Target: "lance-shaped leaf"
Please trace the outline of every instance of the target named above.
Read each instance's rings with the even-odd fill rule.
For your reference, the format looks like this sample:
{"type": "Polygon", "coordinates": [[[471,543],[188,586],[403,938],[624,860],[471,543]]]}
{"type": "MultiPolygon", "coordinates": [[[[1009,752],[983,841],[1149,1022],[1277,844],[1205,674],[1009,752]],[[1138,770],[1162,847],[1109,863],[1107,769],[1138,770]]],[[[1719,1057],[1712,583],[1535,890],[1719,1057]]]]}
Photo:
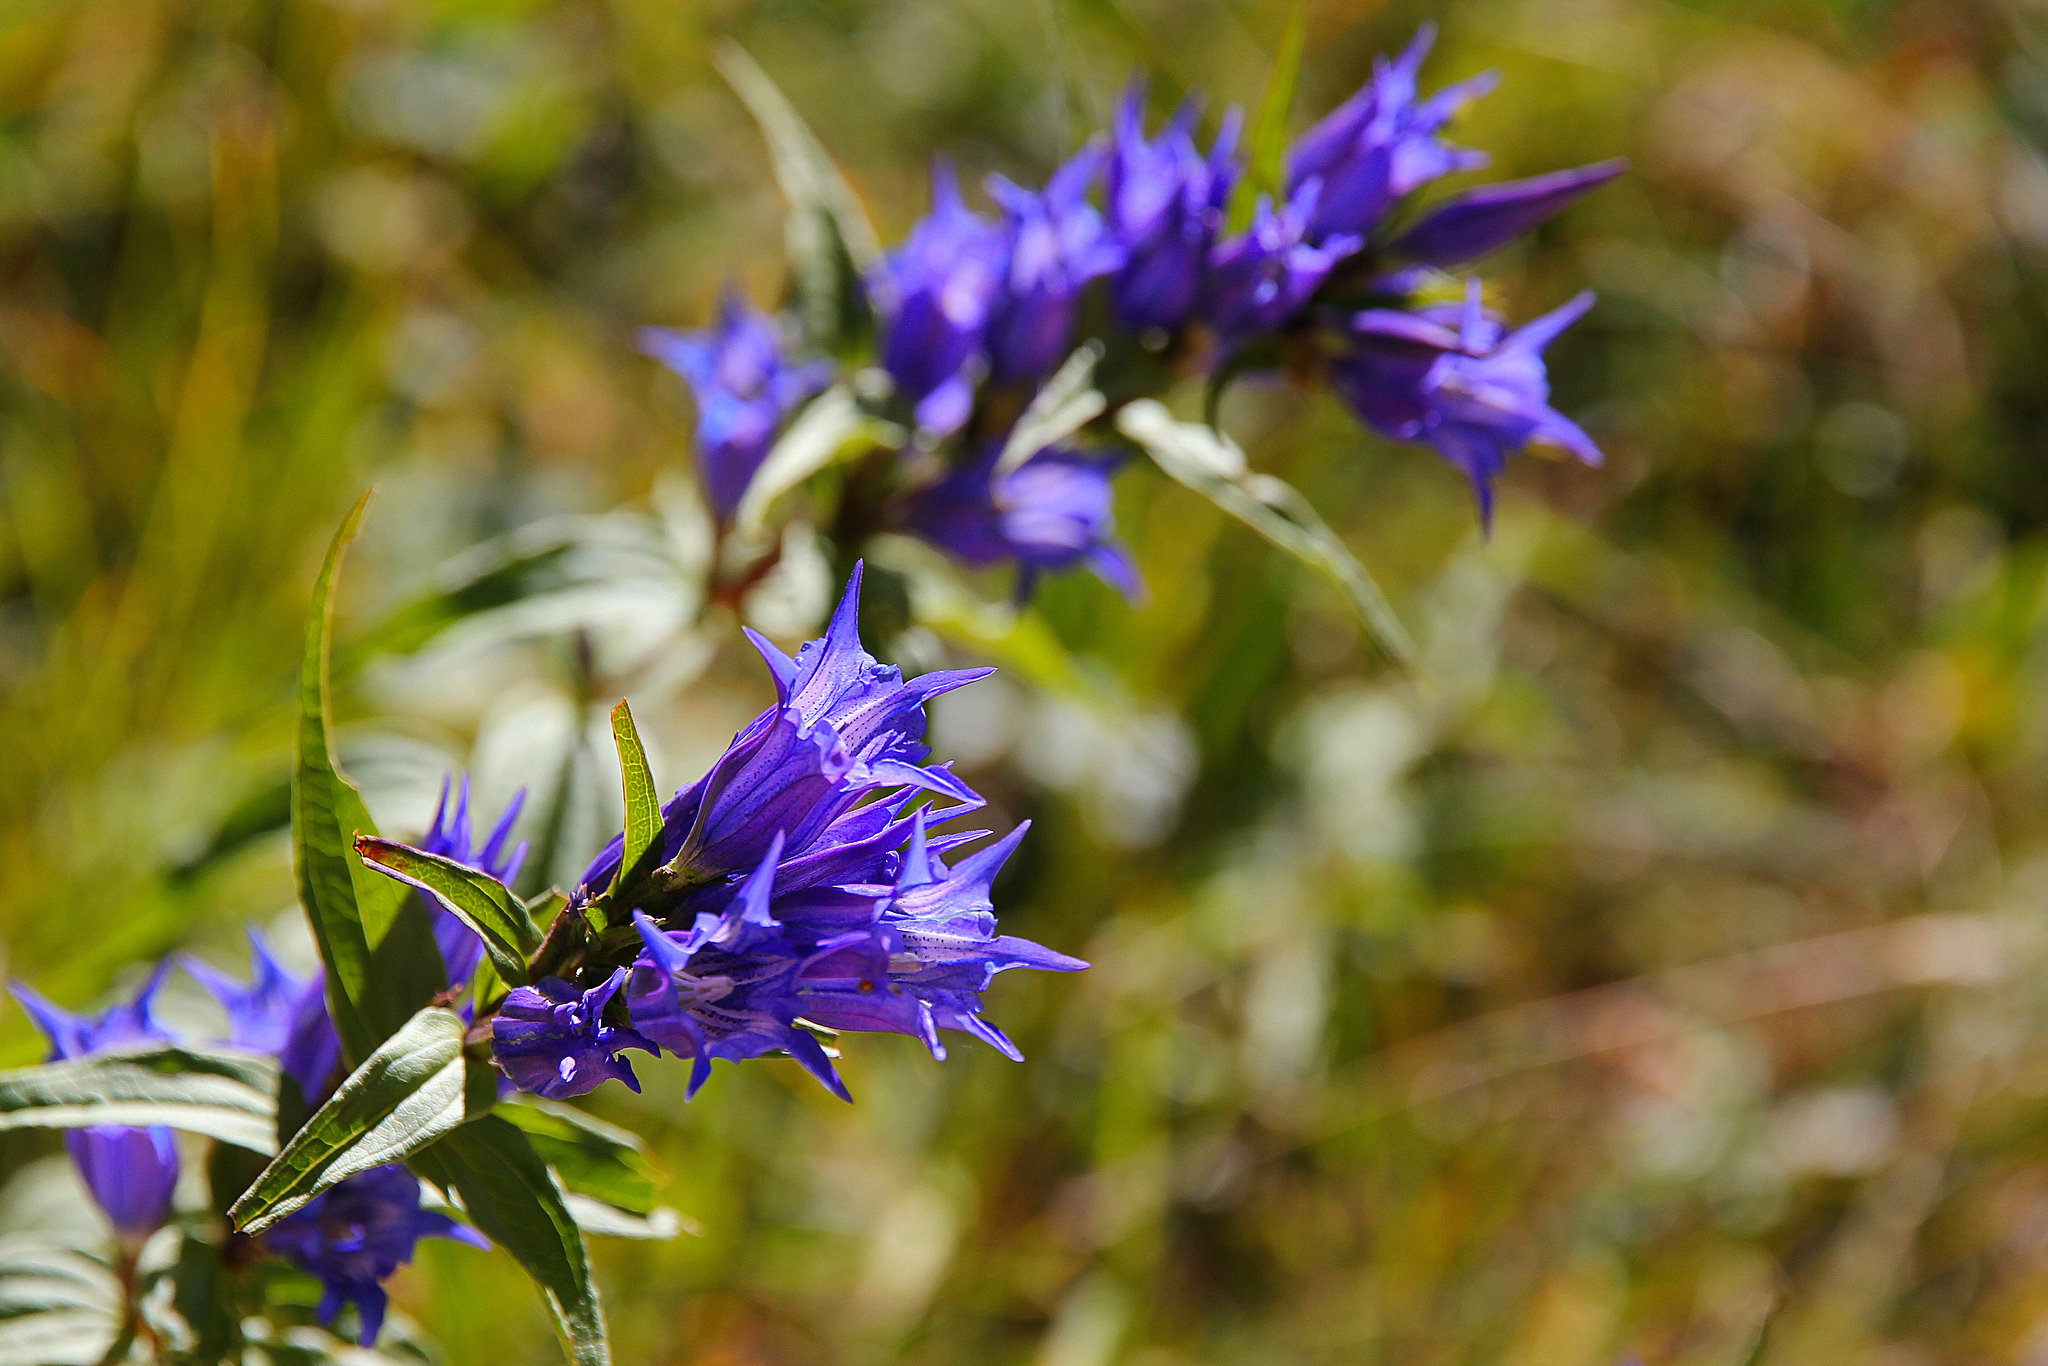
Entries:
{"type": "Polygon", "coordinates": [[[1298,0],[1283,34],[1272,75],[1248,139],[1246,169],[1232,192],[1226,220],[1226,232],[1233,235],[1245,231],[1253,223],[1258,197],[1266,194],[1277,204],[1284,194],[1287,129],[1305,46],[1305,4],[1298,0]]]}
{"type": "Polygon", "coordinates": [[[229,1211],[230,1218],[242,1232],[257,1233],[348,1177],[389,1162],[402,1161],[463,1123],[466,1117],[462,1018],[446,1008],[428,1007],[371,1054],[291,1140],[229,1211]]]}
{"type": "Polygon", "coordinates": [[[329,690],[334,584],[342,558],[359,525],[368,497],[365,493],[338,529],[315,585],[298,688],[299,715],[292,786],[292,843],[299,894],[324,961],[331,1012],[349,1061],[359,1063],[442,990],[444,972],[426,907],[396,882],[368,870],[352,852],[355,835],[376,833],[359,793],[340,773],[331,742],[329,690]]]}
{"type": "Polygon", "coordinates": [[[527,965],[542,936],[524,904],[505,885],[487,873],[438,855],[379,837],[366,835],[357,837],[354,847],[364,862],[429,895],[480,936],[494,968],[505,982],[517,986],[529,981],[527,965]]]}
{"type": "Polygon", "coordinates": [[[1104,411],[1107,399],[1094,386],[1094,372],[1105,350],[1099,341],[1090,340],[1075,350],[1052,376],[1043,384],[1009,432],[990,479],[1001,479],[1044,449],[1068,438],[1104,411]]]}
{"type": "Polygon", "coordinates": [[[611,723],[619,758],[625,810],[622,856],[619,869],[610,891],[616,894],[624,892],[647,874],[658,858],[663,819],[659,793],[627,702],[622,699],[611,712],[611,723]]]}
{"type": "Polygon", "coordinates": [[[737,44],[727,41],[715,52],[715,64],[757,122],[768,144],[776,178],[787,203],[786,252],[792,268],[796,310],[809,340],[821,350],[838,351],[865,331],[870,317],[862,276],[880,253],[879,239],[856,195],[808,125],[756,62],[737,44]]]}
{"type": "Polygon", "coordinates": [[[163,1126],[204,1135],[265,1154],[275,1150],[278,1070],[269,1058],[225,1049],[204,1050],[164,1044],[146,1045],[0,1073],[0,1128],[82,1128],[100,1125],[163,1126]]]}
{"type": "Polygon", "coordinates": [[[777,440],[753,476],[734,515],[734,534],[745,545],[761,541],[774,502],[815,474],[880,445],[901,445],[901,431],[864,413],[845,386],[833,386],[813,399],[777,440]]]}
{"type": "Polygon", "coordinates": [[[1369,574],[1299,492],[1275,477],[1249,471],[1241,450],[1224,435],[1203,424],[1180,422],[1158,401],[1146,398],[1126,405],[1117,416],[1118,429],[1147,453],[1172,478],[1199,493],[1273,543],[1323,573],[1338,586],[1361,623],[1389,656],[1406,667],[1414,660],[1414,645],[1384,596],[1369,574]]]}
{"type": "Polygon", "coordinates": [[[599,1200],[635,1215],[648,1215],[656,1209],[657,1173],[639,1139],[630,1132],[604,1122],[566,1104],[523,1096],[518,1103],[505,1104],[497,1113],[524,1132],[537,1153],[553,1168],[568,1191],[599,1200]]]}
{"type": "Polygon", "coordinates": [[[414,1170],[458,1197],[471,1223],[519,1262],[541,1289],[561,1339],[576,1366],[609,1366],[610,1356],[604,1319],[583,1238],[562,1187],[524,1133],[495,1113],[461,1127],[412,1158],[414,1170]]]}

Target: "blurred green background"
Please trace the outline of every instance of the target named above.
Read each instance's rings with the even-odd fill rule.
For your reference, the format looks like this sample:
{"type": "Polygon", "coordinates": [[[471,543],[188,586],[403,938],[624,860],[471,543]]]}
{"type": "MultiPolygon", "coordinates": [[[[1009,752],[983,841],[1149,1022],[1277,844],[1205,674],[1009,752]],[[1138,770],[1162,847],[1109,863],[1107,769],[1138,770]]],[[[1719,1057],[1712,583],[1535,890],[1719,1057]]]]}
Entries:
{"type": "MultiPolygon", "coordinates": [[[[1223,414],[1256,463],[1299,484],[1381,578],[1424,647],[1415,680],[1377,664],[1331,592],[1183,490],[1134,468],[1118,511],[1153,593],[1136,611],[1091,579],[1054,583],[1039,607],[1071,658],[969,690],[936,723],[1002,822],[1039,822],[997,895],[1005,927],[1094,961],[1079,978],[999,981],[989,1006],[1030,1057],[1019,1067],[964,1039],[942,1066],[905,1037],[847,1040],[848,1108],[781,1059],[725,1068],[687,1109],[673,1064],[594,1107],[651,1135],[694,1237],[598,1248],[621,1362],[1212,1366],[1324,1363],[2048,1363],[2048,792],[2048,9],[2030,0],[1469,0],[1432,6],[1312,0],[1297,126],[1344,96],[1426,17],[1444,26],[1429,85],[1497,66],[1504,85],[1455,128],[1513,176],[1624,153],[1635,170],[1491,264],[1518,318],[1594,286],[1600,306],[1551,352],[1558,399],[1608,450],[1602,471],[1522,459],[1484,540],[1461,478],[1431,454],[1373,441],[1326,395],[1240,389],[1223,414]]],[[[923,208],[929,157],[1033,179],[1099,125],[1132,72],[1149,73],[1156,102],[1257,103],[1291,5],[1275,0],[10,0],[0,7],[0,918],[6,972],[80,1005],[177,945],[239,968],[241,922],[291,923],[288,852],[263,826],[288,754],[287,697],[316,554],[364,484],[380,490],[346,586],[344,636],[420,590],[465,546],[548,515],[683,504],[692,411],[681,385],[632,350],[639,324],[700,325],[726,276],[768,299],[782,287],[781,211],[761,139],[709,62],[721,35],[743,42],[813,123],[892,241],[923,208]]],[[[619,693],[633,694],[665,785],[687,781],[770,692],[729,619],[654,572],[569,606],[608,622],[582,660],[536,619],[359,661],[345,693],[346,757],[388,828],[417,832],[443,770],[473,764],[487,805],[566,773],[592,795],[558,824],[557,863],[580,862],[610,789],[577,749],[619,693]]],[[[507,1258],[431,1244],[393,1292],[458,1364],[556,1361],[537,1299],[507,1258]]],[[[816,625],[823,581],[792,572],[747,609],[785,639],[816,625]]],[[[15,1010],[0,1011],[0,1062],[30,1061],[40,1046],[15,1010]]],[[[917,632],[902,647],[917,666],[972,653],[917,632]]],[[[686,510],[664,532],[685,562],[695,542],[686,510]]]]}

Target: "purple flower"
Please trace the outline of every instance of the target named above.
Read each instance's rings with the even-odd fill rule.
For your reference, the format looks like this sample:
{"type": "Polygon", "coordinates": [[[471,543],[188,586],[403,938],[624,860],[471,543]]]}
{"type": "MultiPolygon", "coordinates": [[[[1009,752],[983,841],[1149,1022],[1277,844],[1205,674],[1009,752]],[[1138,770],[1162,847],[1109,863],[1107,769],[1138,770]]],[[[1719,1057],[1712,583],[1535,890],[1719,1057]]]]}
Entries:
{"type": "Polygon", "coordinates": [[[1196,304],[1208,251],[1222,223],[1224,209],[1238,173],[1235,157],[1240,115],[1235,108],[1228,111],[1208,159],[1198,153],[1191,133],[1195,110],[1185,107],[1152,142],[1143,137],[1144,90],[1134,85],[1118,114],[1107,178],[1107,206],[1112,238],[1125,256],[1112,287],[1118,313],[1128,327],[1174,327],[1185,321],[1196,304]]]}
{"type": "Polygon", "coordinates": [[[1444,269],[1475,259],[1524,234],[1590,190],[1623,173],[1627,162],[1616,159],[1519,181],[1490,185],[1455,197],[1438,206],[1400,236],[1390,249],[1397,255],[1444,269]]]}
{"type": "Polygon", "coordinates": [[[493,1020],[493,1054],[504,1073],[519,1089],[555,1099],[587,1093],[607,1079],[618,1079],[637,1092],[640,1084],[621,1052],[631,1047],[659,1055],[655,1044],[632,1029],[607,1025],[602,1018],[607,1005],[627,978],[623,967],[595,987],[580,992],[570,983],[554,976],[509,992],[493,1020]]]}
{"type": "Polygon", "coordinates": [[[872,273],[868,284],[884,326],[881,358],[901,394],[913,405],[918,426],[938,436],[949,435],[964,423],[972,408],[975,372],[982,360],[985,333],[1003,265],[1003,241],[995,227],[963,205],[952,168],[942,160],[933,169],[933,208],[902,245],[885,256],[872,273]]]}
{"type": "Polygon", "coordinates": [[[709,1078],[713,1057],[737,1061],[785,1050],[840,1098],[851,1100],[818,1040],[794,1023],[802,1009],[790,988],[799,961],[797,953],[768,906],[783,842],[778,837],[723,911],[698,913],[690,931],[664,931],[642,912],[633,917],[645,948],[634,966],[627,1002],[635,1029],[693,1063],[686,1098],[693,1098],[709,1078]]]}
{"type": "MultiPolygon", "coordinates": [[[[417,848],[480,871],[508,885],[517,877],[529,847],[523,840],[508,851],[506,846],[525,799],[525,789],[516,792],[481,848],[474,847],[469,813],[470,779],[464,773],[450,808],[452,780],[445,778],[433,821],[417,848]]],[[[430,895],[419,894],[433,918],[433,931],[452,987],[468,985],[484,955],[483,939],[430,895]]]]}
{"type": "MultiPolygon", "coordinates": [[[[95,1126],[65,1131],[65,1144],[86,1186],[121,1236],[139,1242],[165,1221],[180,1170],[172,1133],[167,1127],[95,1126]]],[[[51,1044],[50,1061],[75,1058],[117,1047],[174,1038],[154,1017],[154,997],[168,972],[169,962],[159,963],[135,997],[93,1016],[66,1012],[21,983],[9,984],[14,995],[51,1044]]]]}
{"type": "Polygon", "coordinates": [[[321,1281],[325,1290],[317,1311],[322,1324],[330,1323],[345,1304],[353,1304],[359,1313],[359,1345],[372,1346],[381,1328],[389,1301],[381,1283],[412,1258],[417,1240],[426,1236],[448,1237],[483,1249],[490,1246],[482,1235],[442,1214],[420,1209],[420,1183],[403,1167],[392,1163],[347,1178],[281,1220],[263,1235],[269,1246],[321,1281]]]}
{"type": "MultiPolygon", "coordinates": [[[[707,775],[665,804],[662,861],[702,883],[753,869],[772,840],[782,836],[788,858],[829,858],[834,848],[871,837],[875,814],[860,805],[868,799],[907,788],[932,793],[959,804],[979,804],[977,796],[943,767],[924,767],[924,702],[985,675],[987,670],[935,671],[912,681],[864,651],[857,629],[861,569],[857,566],[824,639],[809,643],[793,660],[763,638],[748,632],[773,673],[779,700],[743,728],[707,775]]],[[[577,892],[579,902],[604,891],[617,871],[621,842],[614,840],[587,869],[577,892]]]]}
{"type": "Polygon", "coordinates": [[[905,515],[906,523],[920,535],[969,565],[986,566],[1013,561],[1019,568],[1019,597],[1027,597],[1038,575],[1084,564],[1130,599],[1142,597],[1143,587],[1127,554],[1114,538],[1112,475],[1116,461],[1088,458],[1063,447],[1044,450],[1000,479],[990,478],[1000,449],[992,446],[976,461],[954,471],[912,497],[905,515]]]}
{"type": "Polygon", "coordinates": [[[1435,38],[1434,26],[1424,25],[1403,55],[1391,62],[1379,59],[1373,78],[1354,95],[1311,128],[1296,143],[1289,157],[1287,188],[1290,198],[1311,180],[1321,180],[1322,190],[1308,224],[1309,239],[1318,242],[1336,235],[1367,235],[1378,225],[1395,202],[1423,184],[1451,173],[1485,165],[1485,155],[1446,144],[1435,135],[1463,105],[1491,89],[1496,79],[1489,73],[1447,88],[1425,100],[1417,100],[1417,72],[1435,38]]]}
{"type": "Polygon", "coordinates": [[[790,363],[781,329],[776,318],[752,310],[735,287],[726,287],[714,327],[694,333],[647,327],[641,334],[642,349],[683,377],[691,386],[698,409],[697,455],[712,508],[721,522],[731,517],[789,412],[830,380],[831,362],[790,363]]]}
{"type": "Polygon", "coordinates": [[[987,347],[994,376],[1002,380],[1034,379],[1052,370],[1066,355],[1080,292],[1088,282],[1117,268],[1123,257],[1118,245],[1106,235],[1100,214],[1086,200],[1103,159],[1100,150],[1090,146],[1055,172],[1042,194],[1028,191],[1000,176],[989,177],[987,190],[1004,211],[1001,281],[988,325],[987,347]]]}
{"type": "Polygon", "coordinates": [[[1321,195],[1322,182],[1311,177],[1278,212],[1264,196],[1257,203],[1253,224],[1246,232],[1217,244],[1210,254],[1203,304],[1204,316],[1226,340],[1277,329],[1298,314],[1340,261],[1360,249],[1362,237],[1336,233],[1315,244],[1308,241],[1308,229],[1321,195]]]}
{"type": "Polygon", "coordinates": [[[252,925],[247,932],[251,954],[251,979],[246,985],[189,955],[181,960],[187,972],[204,985],[228,1013],[230,1044],[276,1057],[283,1072],[296,1082],[304,1099],[316,1105],[326,1093],[341,1059],[340,1041],[329,1016],[324,991],[324,973],[318,968],[303,979],[289,972],[271,952],[263,936],[252,925]]]}
{"type": "Polygon", "coordinates": [[[1493,484],[1511,453],[1536,440],[1561,446],[1589,464],[1599,464],[1602,453],[1578,426],[1549,406],[1543,349],[1593,304],[1590,291],[1508,335],[1484,309],[1474,279],[1456,332],[1426,309],[1423,317],[1387,310],[1366,310],[1350,319],[1351,352],[1330,365],[1332,385],[1368,425],[1391,439],[1428,442],[1472,477],[1484,517],[1490,524],[1493,484]]]}
{"type": "Polygon", "coordinates": [[[919,812],[895,887],[889,890],[872,925],[823,940],[799,968],[794,985],[804,1017],[833,1030],[900,1032],[922,1039],[938,1059],[947,1056],[936,1030],[943,1028],[968,1032],[1016,1061],[1023,1056],[1003,1032],[981,1018],[981,996],[997,973],[1019,967],[1065,972],[1086,969],[1086,963],[1021,938],[997,935],[990,890],[994,878],[1027,831],[1028,822],[950,870],[932,850],[919,812]]]}

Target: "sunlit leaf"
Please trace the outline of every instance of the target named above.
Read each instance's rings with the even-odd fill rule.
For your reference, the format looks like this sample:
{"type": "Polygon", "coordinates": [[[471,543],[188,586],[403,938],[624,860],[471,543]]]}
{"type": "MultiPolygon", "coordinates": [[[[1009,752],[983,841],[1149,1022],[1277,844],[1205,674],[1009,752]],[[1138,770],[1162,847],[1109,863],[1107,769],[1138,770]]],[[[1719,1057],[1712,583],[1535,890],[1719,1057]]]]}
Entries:
{"type": "Polygon", "coordinates": [[[334,583],[341,559],[356,532],[369,496],[366,492],[337,531],[315,585],[298,688],[299,711],[292,790],[293,852],[301,903],[308,916],[325,965],[330,1007],[348,1059],[360,1062],[422,1007],[444,986],[442,963],[425,906],[397,883],[365,867],[352,851],[355,835],[376,833],[359,793],[340,772],[332,748],[329,689],[334,583]]]}
{"type": "Polygon", "coordinates": [[[651,867],[658,854],[663,821],[660,797],[639,735],[626,700],[621,700],[611,712],[611,723],[619,758],[625,810],[622,856],[612,890],[620,891],[630,886],[651,867]]]}
{"type": "Polygon", "coordinates": [[[78,1128],[96,1125],[164,1126],[204,1135],[260,1152],[275,1150],[277,1070],[270,1058],[229,1050],[204,1050],[164,1044],[149,1045],[0,1073],[0,1128],[78,1128]]]}
{"type": "Polygon", "coordinates": [[[495,1113],[457,1129],[413,1158],[411,1165],[425,1177],[458,1196],[471,1223],[518,1261],[541,1288],[559,1335],[576,1366],[609,1366],[610,1354],[604,1319],[582,1235],[562,1188],[525,1134],[495,1113]]]}
{"type": "Polygon", "coordinates": [[[1242,452],[1225,436],[1204,424],[1179,422],[1156,399],[1131,402],[1118,412],[1118,430],[1146,451],[1168,476],[1196,491],[1273,543],[1325,574],[1341,590],[1361,623],[1389,656],[1406,666],[1414,661],[1414,645],[1378,585],[1300,493],[1278,478],[1249,471],[1242,452]]]}
{"type": "Polygon", "coordinates": [[[1013,427],[996,462],[993,477],[998,478],[1014,470],[1041,451],[1068,438],[1104,411],[1107,399],[1094,386],[1094,371],[1105,350],[1100,342],[1091,340],[1080,346],[1040,388],[1013,427]]]}
{"type": "Polygon", "coordinates": [[[901,437],[887,425],[863,413],[850,392],[843,386],[831,387],[811,401],[773,446],[753,476],[734,515],[735,532],[742,542],[757,542],[764,533],[768,513],[776,501],[816,473],[878,445],[895,444],[901,437]]]}
{"type": "Polygon", "coordinates": [[[786,250],[793,274],[796,311],[811,342],[822,351],[836,352],[868,330],[869,310],[862,275],[880,254],[879,240],[859,200],[812,130],[758,64],[737,44],[727,40],[713,55],[719,70],[754,117],[768,144],[776,178],[787,203],[786,250]]]}
{"type": "Polygon", "coordinates": [[[648,1215],[655,1209],[657,1174],[637,1136],[567,1105],[524,1096],[518,1103],[504,1105],[497,1113],[524,1132],[538,1154],[554,1169],[568,1191],[598,1199],[633,1214],[648,1215]]]}
{"type": "Polygon", "coordinates": [[[355,849],[363,860],[401,882],[427,893],[479,936],[500,978],[511,985],[523,985],[528,979],[527,964],[542,935],[522,902],[502,883],[485,872],[433,853],[367,834],[356,839],[355,849]]]}
{"type": "Polygon", "coordinates": [[[401,1161],[465,1122],[464,1024],[459,1014],[432,1006],[419,1013],[374,1052],[319,1109],[232,1207],[229,1216],[240,1231],[256,1234],[346,1178],[388,1162],[401,1161]]]}

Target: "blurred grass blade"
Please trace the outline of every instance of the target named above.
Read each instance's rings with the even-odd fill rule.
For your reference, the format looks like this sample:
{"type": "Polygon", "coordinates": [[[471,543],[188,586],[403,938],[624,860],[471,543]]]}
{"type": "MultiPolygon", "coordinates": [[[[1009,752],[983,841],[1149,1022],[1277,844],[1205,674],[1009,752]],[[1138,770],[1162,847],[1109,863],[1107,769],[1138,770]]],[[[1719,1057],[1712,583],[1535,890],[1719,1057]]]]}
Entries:
{"type": "Polygon", "coordinates": [[[747,487],[733,518],[737,537],[745,544],[761,539],[772,504],[813,475],[876,444],[894,444],[889,426],[864,414],[846,388],[835,385],[810,402],[769,451],[747,487]]]}
{"type": "Polygon", "coordinates": [[[611,723],[620,762],[625,812],[622,855],[612,890],[620,891],[632,885],[652,866],[651,857],[658,857],[663,818],[659,794],[649,766],[645,749],[626,701],[622,699],[611,712],[611,723]]]}
{"type": "Polygon", "coordinates": [[[379,837],[366,835],[357,837],[354,847],[363,860],[401,882],[427,893],[479,935],[497,973],[508,985],[524,985],[528,979],[528,962],[542,935],[523,903],[502,882],[479,870],[432,853],[379,837]]]}
{"type": "Polygon", "coordinates": [[[462,1124],[465,1118],[464,1022],[454,1011],[432,1006],[420,1012],[350,1075],[233,1205],[228,1215],[239,1232],[258,1233],[346,1178],[388,1162],[401,1161],[462,1124]]]}
{"type": "Polygon", "coordinates": [[[542,1290],[559,1335],[576,1366],[609,1366],[611,1358],[604,1318],[582,1235],[560,1184],[522,1131],[496,1114],[459,1128],[414,1157],[411,1164],[420,1174],[458,1196],[471,1223],[521,1264],[542,1290]]]}
{"type": "Polygon", "coordinates": [[[797,312],[813,345],[826,352],[837,352],[868,329],[870,317],[862,275],[880,254],[879,239],[856,195],[811,128],[746,50],[728,39],[714,53],[714,63],[753,116],[769,146],[775,174],[788,206],[786,248],[794,280],[797,312]]]}
{"type": "Polygon", "coordinates": [[[522,1096],[518,1103],[503,1106],[496,1112],[524,1132],[537,1153],[553,1168],[568,1191],[597,1199],[632,1214],[646,1216],[656,1209],[657,1174],[640,1140],[628,1131],[606,1123],[566,1104],[522,1096]]]}
{"type": "Polygon", "coordinates": [[[1283,34],[1270,81],[1248,138],[1246,169],[1233,190],[1226,221],[1226,232],[1235,235],[1251,227],[1259,195],[1268,195],[1276,207],[1283,201],[1288,124],[1305,47],[1305,0],[1297,0],[1283,34]]]}
{"type": "Polygon", "coordinates": [[[1179,422],[1159,401],[1147,399],[1128,404],[1118,413],[1118,429],[1148,453],[1167,475],[1201,494],[1270,541],[1328,576],[1341,590],[1366,630],[1393,660],[1412,667],[1416,647],[1371,576],[1299,493],[1277,477],[1249,472],[1242,453],[1226,436],[1203,424],[1179,422]]]}
{"type": "Polygon", "coordinates": [[[687,1228],[694,1233],[700,1231],[693,1225],[688,1225],[675,1210],[665,1207],[654,1208],[644,1215],[631,1214],[603,1200],[571,1190],[565,1196],[566,1206],[579,1229],[586,1234],[652,1241],[674,1238],[687,1228]]]}
{"type": "Polygon", "coordinates": [[[430,1001],[444,984],[441,961],[425,906],[395,882],[364,867],[352,852],[355,835],[376,833],[359,793],[338,770],[329,722],[334,585],[342,557],[357,531],[370,494],[366,492],[345,518],[331,544],[315,586],[306,632],[298,692],[299,709],[292,788],[292,847],[300,897],[325,964],[330,1007],[348,1059],[358,1063],[430,1001]]]}
{"type": "Polygon", "coordinates": [[[1093,383],[1094,371],[1105,350],[1100,342],[1091,340],[1078,347],[1038,391],[1010,431],[992,474],[992,479],[1000,479],[1048,447],[1066,439],[1103,412],[1107,401],[1093,383]]]}
{"type": "Polygon", "coordinates": [[[162,1126],[200,1134],[264,1154],[275,1150],[278,1071],[270,1058],[228,1050],[206,1050],[163,1044],[150,1045],[0,1073],[0,1129],[45,1128],[70,1129],[97,1125],[162,1126]]]}

